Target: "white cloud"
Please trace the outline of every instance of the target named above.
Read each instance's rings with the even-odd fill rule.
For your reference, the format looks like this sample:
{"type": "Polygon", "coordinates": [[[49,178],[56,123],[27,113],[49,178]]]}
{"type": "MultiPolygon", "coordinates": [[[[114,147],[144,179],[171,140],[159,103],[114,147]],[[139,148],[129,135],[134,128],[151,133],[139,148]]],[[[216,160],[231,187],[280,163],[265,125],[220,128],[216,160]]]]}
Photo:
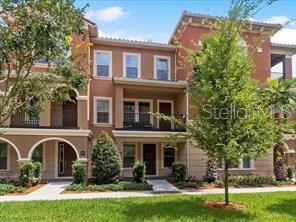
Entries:
{"type": "Polygon", "coordinates": [[[116,6],[112,7],[111,7],[95,10],[90,9],[86,14],[86,17],[89,19],[94,19],[98,21],[102,21],[109,22],[117,20],[121,17],[127,13],[123,10],[123,8],[116,6]]]}
{"type": "Polygon", "coordinates": [[[271,41],[275,43],[292,44],[296,44],[296,29],[288,28],[284,29],[283,29],[277,33],[272,37],[271,36],[271,41]]]}
{"type": "Polygon", "coordinates": [[[283,24],[287,23],[290,19],[288,17],[284,16],[273,16],[273,17],[263,20],[263,22],[268,23],[279,24],[283,24]]]}

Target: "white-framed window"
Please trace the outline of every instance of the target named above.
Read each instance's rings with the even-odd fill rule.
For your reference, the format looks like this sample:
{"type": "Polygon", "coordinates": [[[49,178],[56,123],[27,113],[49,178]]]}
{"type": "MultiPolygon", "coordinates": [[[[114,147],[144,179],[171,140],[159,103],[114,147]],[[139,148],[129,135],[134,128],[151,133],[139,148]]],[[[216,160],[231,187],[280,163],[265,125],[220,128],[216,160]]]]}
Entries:
{"type": "MultiPolygon", "coordinates": [[[[253,161],[252,159],[248,157],[245,157],[241,159],[235,164],[233,165],[228,169],[233,170],[240,170],[249,169],[253,169],[253,161]]],[[[223,161],[222,160],[218,160],[217,166],[219,169],[223,169],[224,167],[223,161]]]]}
{"type": "Polygon", "coordinates": [[[136,158],[136,145],[134,144],[124,144],[123,147],[123,168],[132,168],[134,166],[136,158]]]}
{"type": "Polygon", "coordinates": [[[94,76],[101,77],[112,77],[112,52],[110,51],[94,50],[94,76]]]}
{"type": "Polygon", "coordinates": [[[167,80],[171,80],[170,71],[171,62],[170,61],[170,57],[166,56],[161,56],[155,55],[154,58],[154,79],[166,81],[167,80]]]}
{"type": "Polygon", "coordinates": [[[133,53],[123,53],[123,73],[124,77],[131,78],[141,78],[141,54],[133,53]]]}
{"type": "Polygon", "coordinates": [[[176,151],[173,147],[169,146],[165,146],[163,149],[163,167],[170,168],[172,167],[172,165],[176,160],[176,151]]]}
{"type": "Polygon", "coordinates": [[[39,162],[43,164],[43,144],[44,143],[40,144],[34,149],[32,156],[32,161],[39,162]]]}
{"type": "Polygon", "coordinates": [[[8,144],[6,143],[0,142],[0,170],[7,170],[8,168],[8,144]]]}
{"type": "Polygon", "coordinates": [[[112,124],[112,98],[110,97],[94,97],[94,123],[97,124],[112,124]]]}

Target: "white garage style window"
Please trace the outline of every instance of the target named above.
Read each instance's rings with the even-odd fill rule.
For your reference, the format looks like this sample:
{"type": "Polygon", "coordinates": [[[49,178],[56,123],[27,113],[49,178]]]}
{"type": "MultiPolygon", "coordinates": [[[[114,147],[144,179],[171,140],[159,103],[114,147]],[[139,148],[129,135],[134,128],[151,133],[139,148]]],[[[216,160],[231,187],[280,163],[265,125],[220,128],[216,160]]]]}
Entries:
{"type": "Polygon", "coordinates": [[[123,167],[126,168],[132,168],[135,162],[136,152],[136,148],[135,144],[124,144],[123,147],[123,167]]]}
{"type": "Polygon", "coordinates": [[[0,145],[0,170],[7,170],[8,162],[8,144],[6,143],[1,142],[0,145]]]}
{"type": "Polygon", "coordinates": [[[111,124],[112,122],[112,98],[110,97],[94,97],[94,123],[97,124],[111,124]]]}

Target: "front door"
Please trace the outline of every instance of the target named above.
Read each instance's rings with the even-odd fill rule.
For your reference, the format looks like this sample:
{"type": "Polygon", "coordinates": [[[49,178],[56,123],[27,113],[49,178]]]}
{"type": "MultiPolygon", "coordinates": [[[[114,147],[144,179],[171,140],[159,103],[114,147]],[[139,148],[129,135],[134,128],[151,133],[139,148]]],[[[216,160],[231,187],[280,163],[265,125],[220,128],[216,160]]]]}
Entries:
{"type": "Polygon", "coordinates": [[[143,160],[146,164],[146,175],[156,175],[156,144],[143,144],[143,160]]]}
{"type": "Polygon", "coordinates": [[[67,177],[72,176],[72,171],[71,166],[74,160],[75,162],[76,158],[76,154],[72,147],[68,144],[67,143],[59,142],[58,145],[58,176],[61,177],[67,177]]]}
{"type": "MultiPolygon", "coordinates": [[[[159,105],[159,113],[161,113],[165,115],[169,116],[173,113],[171,113],[172,104],[168,102],[160,102],[159,105]]],[[[160,119],[159,122],[159,129],[162,130],[170,130],[171,128],[171,123],[168,121],[160,119]]]]}

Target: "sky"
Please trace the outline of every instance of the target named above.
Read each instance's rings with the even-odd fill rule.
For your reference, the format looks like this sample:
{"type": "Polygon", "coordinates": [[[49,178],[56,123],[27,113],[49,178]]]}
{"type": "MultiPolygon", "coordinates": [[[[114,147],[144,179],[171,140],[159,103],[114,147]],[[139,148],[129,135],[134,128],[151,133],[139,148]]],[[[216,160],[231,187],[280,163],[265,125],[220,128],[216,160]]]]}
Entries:
{"type": "MultiPolygon", "coordinates": [[[[82,7],[89,3],[89,6],[86,10],[86,17],[96,23],[99,29],[99,35],[105,37],[129,39],[144,41],[149,40],[162,43],[167,43],[183,11],[187,11],[218,16],[226,16],[230,5],[230,0],[185,0],[181,1],[173,0],[169,1],[125,0],[118,1],[86,0],[76,0],[76,7],[82,7]]],[[[261,8],[257,14],[251,19],[271,23],[279,23],[283,24],[288,21],[292,21],[296,19],[296,0],[278,0],[271,5],[267,5],[261,8]]],[[[292,44],[296,44],[296,22],[291,22],[291,24],[271,38],[272,42],[292,44]]],[[[293,74],[296,78],[296,55],[293,58],[293,74]]],[[[275,71],[279,71],[277,68],[275,71]]]]}

